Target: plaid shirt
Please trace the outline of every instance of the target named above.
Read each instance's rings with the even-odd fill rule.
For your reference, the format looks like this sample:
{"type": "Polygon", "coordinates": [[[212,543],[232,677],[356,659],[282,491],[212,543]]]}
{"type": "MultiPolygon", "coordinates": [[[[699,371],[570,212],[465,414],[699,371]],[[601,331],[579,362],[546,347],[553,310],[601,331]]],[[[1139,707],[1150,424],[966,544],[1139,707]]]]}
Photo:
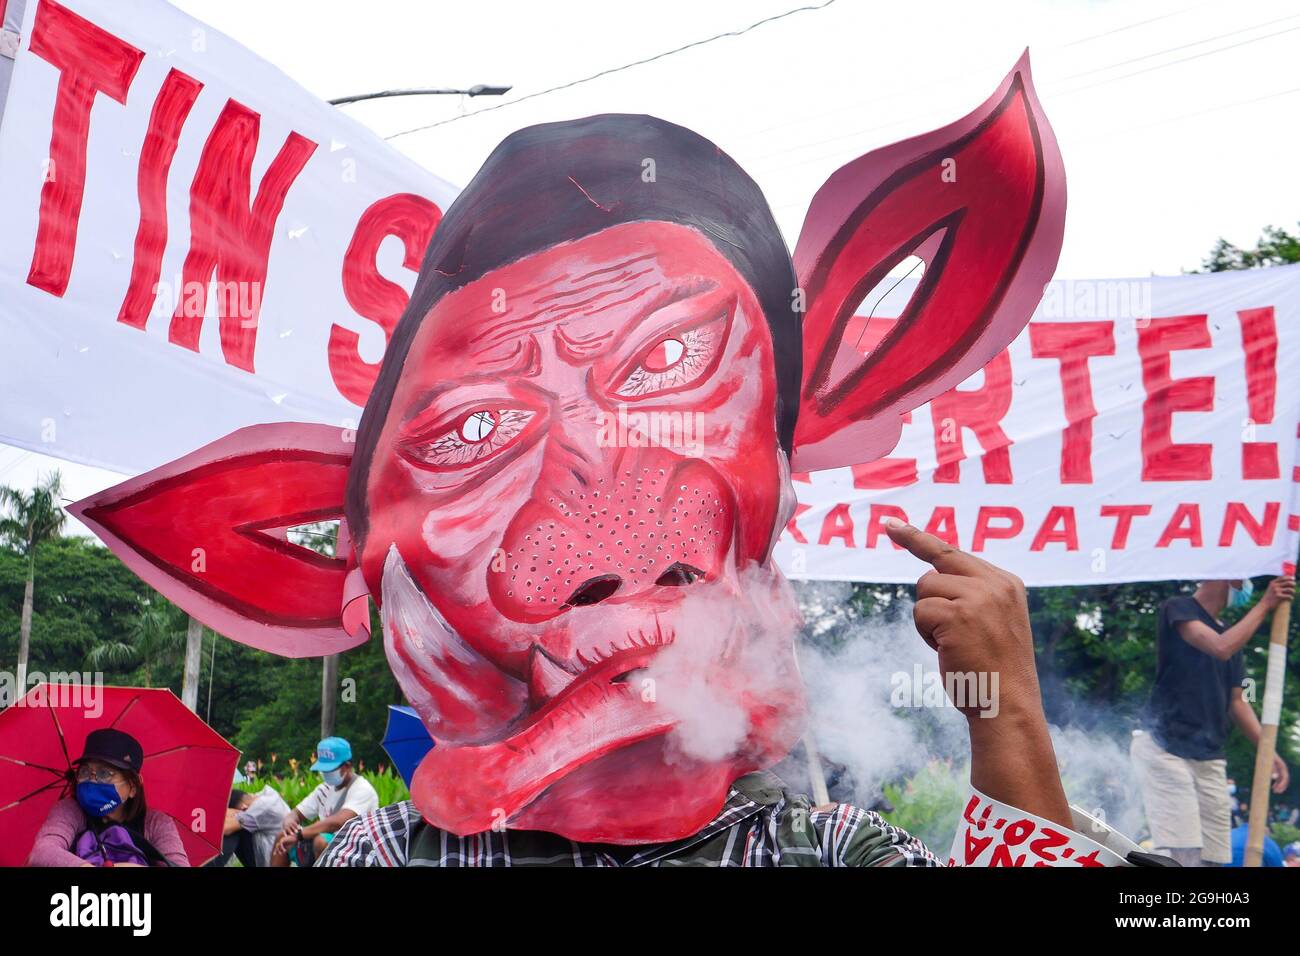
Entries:
{"type": "Polygon", "coordinates": [[[428,825],[410,800],[390,805],[349,820],[339,831],[316,866],[443,866],[447,867],[544,866],[598,867],[603,866],[940,866],[942,862],[919,841],[873,812],[841,803],[814,810],[806,796],[788,793],[780,779],[769,773],[753,773],[734,782],[720,814],[695,835],[670,843],[621,848],[575,842],[543,831],[491,831],[460,837],[428,825]]]}

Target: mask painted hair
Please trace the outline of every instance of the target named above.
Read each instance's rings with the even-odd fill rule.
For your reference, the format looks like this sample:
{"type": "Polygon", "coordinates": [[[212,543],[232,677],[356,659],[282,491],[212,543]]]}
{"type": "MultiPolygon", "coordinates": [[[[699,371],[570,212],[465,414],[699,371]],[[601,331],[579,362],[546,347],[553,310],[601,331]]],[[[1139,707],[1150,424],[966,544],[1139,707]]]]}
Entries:
{"type": "Polygon", "coordinates": [[[1022,60],[982,107],[948,127],[863,156],[836,172],[815,196],[792,258],[756,185],[726,154],[695,133],[651,117],[610,115],[530,128],[508,136],[441,220],[355,435],[325,426],[256,425],[73,507],[138,574],[196,617],[235,640],[298,657],[338,652],[366,639],[365,596],[380,602],[387,658],[403,692],[437,741],[412,780],[412,797],[428,822],[461,835],[499,826],[547,830],[575,839],[630,844],[685,838],[715,816],[736,776],[776,763],[802,732],[804,702],[793,650],[799,622],[789,586],[769,554],[796,507],[791,473],[870,462],[892,451],[907,413],[982,368],[1027,322],[1057,262],[1064,220],[1064,169],[1022,60]],[[903,313],[869,337],[854,314],[863,297],[909,255],[926,261],[925,275],[903,313]],[[288,545],[282,529],[347,512],[337,560],[288,545]],[[190,569],[197,541],[209,554],[205,574],[190,569]]]}

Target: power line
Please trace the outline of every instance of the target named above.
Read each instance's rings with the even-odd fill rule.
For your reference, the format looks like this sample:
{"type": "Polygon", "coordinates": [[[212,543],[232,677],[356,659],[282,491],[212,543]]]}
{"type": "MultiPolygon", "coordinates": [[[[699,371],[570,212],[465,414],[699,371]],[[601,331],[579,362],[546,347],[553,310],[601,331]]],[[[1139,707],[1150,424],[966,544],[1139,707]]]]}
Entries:
{"type": "Polygon", "coordinates": [[[665,52],[616,67],[605,69],[589,76],[525,95],[513,100],[388,135],[383,139],[391,140],[401,136],[434,128],[484,113],[508,107],[551,93],[571,88],[606,76],[650,63],[721,39],[741,36],[759,27],[802,12],[815,12],[831,6],[837,0],[826,0],[820,4],[804,6],[759,20],[742,29],[720,33],[704,39],[692,42],[665,52]]]}
{"type": "Polygon", "coordinates": [[[1129,24],[1063,44],[1059,49],[1063,49],[1087,43],[1104,37],[1109,36],[1176,16],[1182,15],[1211,4],[1207,1],[1191,7],[1182,8],[1163,15],[1129,24]]]}
{"type": "MultiPolygon", "coordinates": [[[[736,139],[745,139],[845,112],[858,110],[875,103],[885,102],[897,99],[899,94],[887,94],[851,102],[819,113],[803,115],[796,119],[740,134],[736,139]]],[[[1034,48],[1038,57],[1058,51],[1085,44],[1101,38],[1176,16],[1180,16],[1210,4],[1206,2],[1192,7],[1188,7],[1157,17],[1128,24],[1065,44],[1034,48]]],[[[908,92],[950,87],[954,82],[962,80],[973,75],[975,71],[967,69],[946,75],[910,88],[908,92]]],[[[1105,68],[1123,65],[1122,61],[1105,68]]],[[[1212,37],[1197,43],[1216,39],[1212,37]]]]}
{"type": "MultiPolygon", "coordinates": [[[[1300,26],[1286,29],[1146,68],[1062,91],[1053,89],[1055,83],[1046,84],[1043,90],[1055,96],[1063,96],[1072,94],[1230,50],[1300,30],[1300,26]]],[[[800,144],[764,154],[756,158],[756,163],[782,155],[855,138],[865,134],[919,121],[938,114],[939,110],[930,110],[923,114],[916,114],[878,126],[861,129],[820,140],[800,144]]],[[[841,148],[836,150],[767,170],[770,173],[796,168],[846,154],[841,148]]],[[[1235,35],[1241,30],[1218,35],[1184,46],[1194,46],[1235,35]]],[[[1130,61],[1123,61],[1101,69],[1109,69],[1130,61]]],[[[1263,23],[1245,29],[1256,29],[1269,23],[1263,23]]]]}
{"type": "Polygon", "coordinates": [[[918,258],[916,263],[880,296],[870,310],[862,329],[854,346],[855,350],[859,347],[872,318],[874,317],[876,308],[904,281],[918,268],[925,265],[924,260],[918,258]]]}
{"type": "Polygon", "coordinates": [[[1090,142],[1141,131],[1158,126],[1189,119],[1212,113],[1249,105],[1281,97],[1300,93],[1300,87],[1295,87],[1246,99],[1232,102],[1172,117],[1168,117],[1135,126],[1113,131],[1098,136],[1086,138],[1083,142],[1090,142]]]}
{"type": "MultiPolygon", "coordinates": [[[[1105,133],[1101,135],[1087,138],[1081,142],[1091,142],[1142,131],[1155,127],[1198,117],[1204,115],[1245,106],[1282,97],[1300,93],[1300,86],[1286,89],[1195,111],[1105,133]]],[[[774,208],[774,213],[806,206],[803,201],[793,201],[774,208]]],[[[793,168],[804,163],[799,163],[785,168],[793,168]]]]}
{"type": "Polygon", "coordinates": [[[1069,95],[1120,80],[1131,78],[1140,75],[1227,51],[1300,30],[1300,25],[1218,48],[1117,76],[1068,90],[1055,92],[1054,95],[1059,96],[1069,95]]]}
{"type": "Polygon", "coordinates": [[[1256,24],[1237,30],[1139,56],[1055,79],[1054,83],[1067,81],[1150,59],[1154,57],[1187,49],[1217,40],[1239,35],[1260,28],[1300,18],[1300,13],[1256,24]]]}
{"type": "Polygon", "coordinates": [[[0,477],[4,476],[32,455],[32,452],[22,452],[7,465],[0,469],[0,477]]]}

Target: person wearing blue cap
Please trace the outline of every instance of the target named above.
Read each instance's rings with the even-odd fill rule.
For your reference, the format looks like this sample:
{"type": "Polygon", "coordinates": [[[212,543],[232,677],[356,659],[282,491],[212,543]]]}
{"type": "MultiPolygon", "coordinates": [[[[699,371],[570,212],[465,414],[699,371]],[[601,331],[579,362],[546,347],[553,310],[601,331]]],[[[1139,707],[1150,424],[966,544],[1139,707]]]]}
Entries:
{"type": "Polygon", "coordinates": [[[353,771],[352,751],[348,741],[340,737],[327,737],[319,742],[316,749],[316,759],[309,769],[322,775],[323,781],[286,815],[281,834],[271,855],[271,865],[283,867],[292,865],[310,866],[329,844],[335,834],[348,820],[378,808],[380,798],[371,783],[353,771]]]}

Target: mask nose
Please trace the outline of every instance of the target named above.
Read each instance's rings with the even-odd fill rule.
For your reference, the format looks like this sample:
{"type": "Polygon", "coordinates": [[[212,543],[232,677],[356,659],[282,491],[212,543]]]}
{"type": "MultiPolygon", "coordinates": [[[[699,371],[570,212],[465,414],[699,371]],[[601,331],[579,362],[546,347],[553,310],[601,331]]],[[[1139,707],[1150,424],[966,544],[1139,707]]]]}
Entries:
{"type": "Polygon", "coordinates": [[[499,558],[489,566],[488,585],[493,604],[509,619],[525,622],[546,621],[573,608],[593,605],[615,598],[621,600],[662,587],[684,587],[720,573],[733,537],[734,518],[730,495],[717,472],[704,461],[657,454],[591,481],[577,482],[568,470],[555,469],[555,477],[568,483],[540,479],[534,497],[514,516],[504,535],[499,558]]]}
{"type": "MultiPolygon", "coordinates": [[[[622,576],[607,574],[591,578],[578,587],[565,603],[569,607],[594,605],[614,595],[623,585],[622,576]]],[[[654,582],[657,587],[681,587],[689,585],[704,577],[704,571],[682,562],[675,562],[660,575],[654,582]]]]}
{"type": "Polygon", "coordinates": [[[593,577],[578,587],[565,603],[569,606],[583,606],[597,604],[614,594],[622,586],[622,578],[611,574],[593,577]]]}

